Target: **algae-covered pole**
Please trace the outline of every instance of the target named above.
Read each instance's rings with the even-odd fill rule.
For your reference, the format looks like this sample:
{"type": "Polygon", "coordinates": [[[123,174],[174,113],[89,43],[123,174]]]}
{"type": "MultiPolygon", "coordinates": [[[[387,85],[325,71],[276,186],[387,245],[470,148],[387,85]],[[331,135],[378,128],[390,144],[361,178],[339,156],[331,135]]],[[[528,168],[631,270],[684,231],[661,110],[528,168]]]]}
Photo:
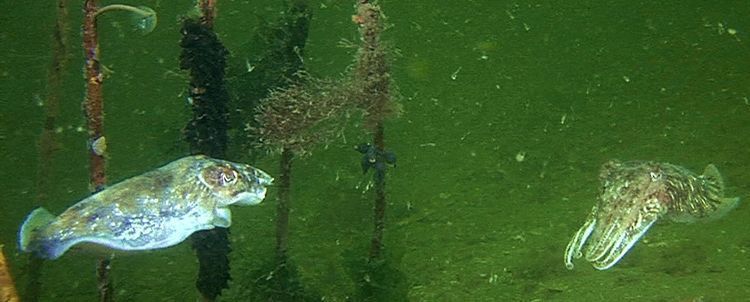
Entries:
{"type": "MultiPolygon", "coordinates": [[[[106,182],[106,176],[105,172],[106,162],[105,154],[106,150],[106,142],[103,124],[104,109],[102,88],[104,77],[100,61],[98,36],[97,19],[104,13],[111,11],[126,11],[134,15],[137,28],[148,34],[156,25],[156,14],[152,9],[145,7],[134,7],[126,5],[116,4],[100,7],[97,0],[85,0],[84,5],[83,42],[85,65],[86,95],[83,106],[87,122],[89,154],[90,190],[94,193],[104,189],[106,182]]],[[[100,301],[113,301],[113,291],[110,276],[110,258],[103,257],[99,260],[97,270],[97,277],[100,301]]]]}
{"type": "Polygon", "coordinates": [[[322,83],[315,80],[306,88],[304,82],[310,80],[304,73],[303,55],[312,15],[308,0],[285,0],[286,10],[279,20],[266,26],[266,31],[261,32],[254,46],[262,53],[255,62],[253,73],[243,73],[238,77],[244,88],[237,92],[249,112],[258,113],[257,107],[262,106],[260,115],[247,121],[247,127],[263,131],[250,131],[248,138],[257,146],[256,140],[262,140],[259,150],[272,144],[274,151],[280,151],[280,174],[277,181],[278,187],[276,222],[276,251],[278,266],[285,265],[289,234],[289,213],[291,206],[290,187],[292,160],[301,150],[302,142],[293,143],[288,140],[291,136],[298,135],[305,131],[304,127],[291,129],[276,122],[286,118],[293,119],[299,118],[289,111],[298,106],[287,98],[299,97],[301,101],[308,99],[313,95],[305,94],[305,89],[309,88],[318,92],[322,83]],[[269,93],[274,88],[275,92],[269,93]]]}
{"type": "Polygon", "coordinates": [[[380,36],[383,30],[382,13],[380,7],[365,0],[358,1],[357,14],[353,17],[353,21],[360,26],[361,41],[355,73],[355,79],[362,95],[360,96],[361,106],[366,112],[366,125],[373,134],[372,150],[364,150],[368,147],[359,148],[364,153],[368,162],[374,169],[375,191],[376,195],[374,205],[374,229],[371,242],[370,259],[375,260],[381,256],[383,245],[383,235],[385,227],[385,212],[386,204],[385,177],[386,163],[395,163],[395,157],[385,149],[384,118],[393,112],[391,102],[389,65],[386,58],[386,52],[380,40],[380,36]]]}
{"type": "Polygon", "coordinates": [[[295,83],[286,88],[273,90],[268,97],[260,101],[259,112],[256,118],[256,124],[261,126],[253,130],[262,147],[281,153],[280,164],[280,173],[278,181],[277,218],[277,248],[276,252],[279,265],[284,265],[287,261],[289,210],[291,206],[291,172],[293,158],[298,155],[308,155],[315,144],[329,139],[337,134],[344,125],[337,123],[344,114],[349,96],[344,89],[338,87],[336,83],[312,78],[302,74],[300,83],[295,83]]]}
{"type": "MultiPolygon", "coordinates": [[[[39,165],[36,177],[36,186],[37,190],[36,201],[39,206],[47,203],[49,198],[49,188],[53,158],[58,148],[58,143],[55,130],[60,109],[60,101],[62,93],[63,71],[67,65],[68,60],[67,51],[67,29],[68,5],[67,0],[56,0],[56,20],[52,33],[52,60],[47,73],[47,93],[44,105],[44,124],[38,141],[39,153],[39,165]]],[[[29,258],[28,273],[24,290],[24,301],[31,302],[39,301],[39,296],[42,290],[41,273],[44,262],[42,258],[31,255],[29,258]]]]}
{"type": "MultiPolygon", "coordinates": [[[[87,84],[86,94],[84,105],[89,137],[89,146],[94,146],[96,141],[100,144],[105,143],[103,125],[103,101],[102,88],[103,76],[99,59],[99,48],[97,26],[96,21],[99,7],[97,0],[85,0],[84,7],[83,46],[85,61],[85,77],[87,84]]],[[[106,160],[103,153],[97,151],[102,149],[89,148],[90,188],[92,192],[97,192],[105,186],[106,181],[105,166],[106,160]]],[[[100,302],[112,301],[112,286],[109,274],[110,266],[110,259],[103,257],[99,259],[97,270],[97,278],[100,302]]]]}
{"type": "Polygon", "coordinates": [[[67,0],[58,0],[56,3],[56,21],[52,33],[52,59],[47,74],[47,93],[44,104],[44,119],[43,128],[38,142],[39,146],[39,159],[40,163],[37,175],[37,202],[42,205],[48,200],[50,176],[53,156],[58,147],[55,128],[60,110],[60,101],[62,93],[63,71],[66,68],[68,60],[67,51],[67,26],[66,21],[68,16],[67,7],[67,0]]]}
{"type": "Polygon", "coordinates": [[[216,16],[216,11],[215,7],[218,0],[199,0],[198,6],[201,12],[201,23],[209,28],[213,28],[214,20],[216,16]]]}
{"type": "MultiPolygon", "coordinates": [[[[99,59],[99,48],[97,26],[96,17],[97,19],[98,7],[97,0],[86,0],[84,8],[83,45],[85,60],[85,77],[87,84],[86,94],[84,105],[89,137],[89,146],[92,146],[94,142],[104,137],[103,120],[103,97],[102,90],[103,76],[99,59]]],[[[106,161],[104,155],[94,151],[94,149],[90,149],[89,155],[90,171],[90,184],[93,192],[101,190],[106,183],[105,166],[106,161]]]]}
{"type": "Polygon", "coordinates": [[[278,192],[276,226],[276,253],[278,264],[282,264],[286,263],[288,246],[289,230],[289,213],[291,206],[290,190],[291,188],[291,170],[294,153],[291,149],[283,146],[280,159],[280,168],[278,184],[279,188],[278,192]]]}
{"type": "MultiPolygon", "coordinates": [[[[213,21],[213,9],[210,9],[210,17],[203,16],[200,20],[184,19],[181,31],[183,35],[180,44],[182,51],[180,58],[180,68],[190,72],[189,97],[193,115],[185,128],[185,137],[193,154],[205,154],[212,157],[224,158],[227,149],[228,109],[229,95],[225,86],[224,76],[228,52],[212,29],[213,21]]],[[[230,279],[229,254],[231,250],[229,239],[229,228],[217,228],[210,230],[197,232],[190,236],[199,261],[199,270],[196,285],[203,301],[214,301],[228,285],[230,279]]],[[[200,1],[201,9],[206,13],[206,7],[203,3],[212,1],[200,1]]]]}

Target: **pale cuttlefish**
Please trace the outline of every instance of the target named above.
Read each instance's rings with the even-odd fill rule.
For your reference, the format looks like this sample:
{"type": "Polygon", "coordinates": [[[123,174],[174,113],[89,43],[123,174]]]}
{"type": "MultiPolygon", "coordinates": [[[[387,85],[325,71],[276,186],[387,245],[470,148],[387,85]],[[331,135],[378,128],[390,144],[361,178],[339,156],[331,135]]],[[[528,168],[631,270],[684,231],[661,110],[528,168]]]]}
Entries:
{"type": "Polygon", "coordinates": [[[75,204],[56,217],[43,208],[38,208],[29,214],[19,230],[19,247],[24,252],[31,252],[42,258],[56,259],[78,243],[91,243],[117,250],[133,251],[158,249],[175,245],[183,241],[194,232],[219,227],[227,228],[231,225],[230,205],[256,205],[265,198],[266,188],[273,180],[267,173],[248,165],[196,155],[181,158],[157,169],[122,181],[90,196],[75,204]]]}
{"type": "Polygon", "coordinates": [[[567,246],[564,256],[564,263],[568,269],[574,269],[573,259],[583,257],[597,269],[604,270],[612,267],[628,252],[659,218],[665,217],[672,221],[688,223],[703,220],[711,220],[722,216],[736,206],[739,201],[739,197],[729,198],[724,197],[724,183],[715,165],[708,165],[700,176],[682,167],[670,164],[647,161],[633,161],[621,162],[616,160],[605,163],[602,167],[599,175],[602,186],[598,201],[591,211],[582,227],[578,230],[567,246]]]}

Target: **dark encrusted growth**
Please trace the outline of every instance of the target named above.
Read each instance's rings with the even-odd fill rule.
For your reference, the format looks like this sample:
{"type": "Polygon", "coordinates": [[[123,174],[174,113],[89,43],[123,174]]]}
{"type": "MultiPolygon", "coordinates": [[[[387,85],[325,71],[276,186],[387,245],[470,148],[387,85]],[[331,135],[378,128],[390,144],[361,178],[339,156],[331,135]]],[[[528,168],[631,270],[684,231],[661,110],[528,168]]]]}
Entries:
{"type": "Polygon", "coordinates": [[[228,288],[228,281],[231,280],[229,261],[228,255],[231,251],[228,228],[217,228],[210,230],[197,232],[191,235],[192,245],[199,260],[199,271],[196,286],[200,293],[206,298],[210,300],[214,300],[220,295],[222,290],[228,288]]]}
{"type": "MultiPolygon", "coordinates": [[[[199,153],[220,158],[225,157],[228,140],[228,105],[229,95],[224,84],[227,51],[209,25],[196,20],[186,19],[183,23],[182,30],[180,68],[189,71],[190,77],[189,98],[192,108],[193,116],[184,129],[186,138],[193,154],[199,153]]],[[[200,263],[199,274],[196,285],[205,300],[214,300],[227,287],[230,279],[228,255],[231,249],[228,237],[229,229],[218,228],[213,230],[197,232],[191,236],[192,242],[200,263]]]]}
{"type": "Polygon", "coordinates": [[[189,71],[190,75],[189,100],[192,106],[193,117],[185,129],[186,139],[190,145],[192,153],[203,153],[213,157],[223,157],[227,146],[228,112],[228,105],[229,95],[224,84],[227,51],[214,32],[209,28],[198,21],[187,18],[183,23],[182,30],[183,37],[180,42],[182,49],[180,57],[180,68],[189,71]]]}

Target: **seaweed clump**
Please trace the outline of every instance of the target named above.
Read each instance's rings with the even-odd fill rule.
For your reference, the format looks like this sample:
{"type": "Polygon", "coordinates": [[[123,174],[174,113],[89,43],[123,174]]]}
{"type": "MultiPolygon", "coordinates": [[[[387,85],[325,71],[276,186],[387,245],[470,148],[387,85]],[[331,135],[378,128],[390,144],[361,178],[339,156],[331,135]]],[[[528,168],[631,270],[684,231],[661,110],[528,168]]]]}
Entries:
{"type": "Polygon", "coordinates": [[[258,294],[273,301],[282,301],[319,300],[306,293],[299,281],[295,267],[291,262],[288,255],[289,239],[289,215],[292,203],[291,195],[292,165],[294,157],[309,155],[314,145],[319,144],[335,137],[342,131],[347,111],[351,107],[348,86],[332,80],[314,78],[304,73],[295,75],[301,80],[290,84],[284,88],[278,88],[270,92],[269,96],[260,101],[254,123],[248,123],[248,129],[256,139],[257,149],[280,154],[280,169],[276,182],[278,188],[277,193],[276,235],[275,262],[265,265],[265,270],[255,272],[261,274],[253,286],[258,294]]]}
{"type": "MultiPolygon", "coordinates": [[[[313,15],[307,0],[289,0],[284,2],[286,7],[279,19],[273,22],[263,21],[258,30],[249,43],[242,47],[238,56],[246,56],[241,68],[236,68],[232,73],[232,78],[231,82],[239,110],[235,120],[238,125],[244,125],[254,128],[260,127],[255,118],[261,100],[268,97],[273,90],[288,87],[292,84],[304,81],[300,76],[305,68],[303,57],[309,31],[310,23],[313,15]]],[[[265,154],[265,150],[258,148],[256,132],[246,132],[239,135],[235,140],[249,142],[242,146],[244,150],[249,150],[251,158],[256,159],[265,154]]]]}

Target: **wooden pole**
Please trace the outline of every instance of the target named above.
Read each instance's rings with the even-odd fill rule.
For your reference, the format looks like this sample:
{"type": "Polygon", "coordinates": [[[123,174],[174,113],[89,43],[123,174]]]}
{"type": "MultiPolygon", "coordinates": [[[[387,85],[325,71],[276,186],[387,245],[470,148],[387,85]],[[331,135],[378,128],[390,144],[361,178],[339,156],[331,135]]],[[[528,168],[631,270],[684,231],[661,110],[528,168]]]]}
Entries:
{"type": "MultiPolygon", "coordinates": [[[[103,120],[103,96],[102,92],[103,76],[99,59],[99,49],[97,25],[96,19],[99,7],[98,0],[85,0],[84,5],[83,46],[85,61],[85,76],[87,87],[84,105],[89,138],[90,191],[97,192],[103,189],[106,183],[105,165],[106,161],[103,152],[103,145],[106,141],[104,137],[103,120]]],[[[99,302],[113,302],[113,291],[110,276],[110,259],[103,257],[99,259],[96,272],[99,292],[99,302]]]]}
{"type": "MultiPolygon", "coordinates": [[[[180,68],[189,71],[190,77],[189,91],[193,116],[185,128],[185,139],[190,145],[191,153],[202,154],[218,158],[225,158],[228,140],[229,95],[225,86],[225,74],[227,51],[213,30],[216,0],[201,0],[198,4],[203,16],[198,20],[185,19],[181,30],[183,37],[180,43],[182,50],[180,57],[180,68]]],[[[229,284],[230,272],[229,254],[231,250],[228,228],[215,228],[215,229],[196,232],[190,236],[199,264],[199,269],[196,285],[202,301],[214,301],[229,284]]]]}
{"type": "MultiPolygon", "coordinates": [[[[53,165],[53,157],[59,147],[55,130],[60,109],[60,101],[62,93],[63,71],[67,65],[68,58],[67,54],[67,19],[68,15],[67,6],[67,0],[57,0],[56,5],[56,20],[52,34],[52,60],[47,75],[48,80],[47,94],[44,106],[44,124],[38,141],[39,151],[39,163],[36,178],[36,186],[37,190],[36,201],[39,206],[48,203],[50,177],[53,165]]],[[[28,265],[28,273],[24,290],[24,300],[28,302],[37,302],[42,291],[41,274],[45,260],[30,254],[28,265]]]]}
{"type": "Polygon", "coordinates": [[[291,185],[291,171],[293,156],[293,151],[287,147],[283,147],[280,160],[280,170],[278,184],[277,214],[276,225],[276,237],[277,241],[276,250],[277,260],[279,265],[284,265],[287,261],[287,256],[289,233],[289,214],[291,206],[291,199],[290,195],[291,185]]]}
{"type": "Polygon", "coordinates": [[[216,15],[216,11],[215,7],[218,0],[200,0],[198,4],[201,11],[202,12],[201,17],[201,23],[209,28],[213,28],[214,22],[216,15]]]}
{"type": "MultiPolygon", "coordinates": [[[[87,83],[86,95],[84,105],[89,137],[89,147],[93,146],[104,137],[103,118],[103,96],[102,92],[103,76],[99,59],[99,48],[96,15],[98,9],[97,0],[86,0],[84,11],[83,45],[85,60],[85,76],[87,83]]],[[[90,147],[89,158],[90,185],[93,192],[101,190],[106,183],[105,165],[106,161],[104,155],[90,147]]]]}
{"type": "Polygon", "coordinates": [[[391,100],[390,89],[390,68],[385,56],[385,51],[380,42],[380,36],[383,29],[380,8],[366,0],[358,0],[357,14],[353,17],[353,21],[360,26],[361,44],[356,71],[356,80],[360,83],[362,91],[362,107],[367,111],[366,124],[373,133],[373,146],[376,152],[374,175],[375,186],[374,217],[374,229],[371,241],[370,256],[371,261],[381,257],[383,246],[383,235],[385,227],[386,194],[385,187],[386,151],[385,146],[384,123],[385,116],[391,113],[389,104],[391,100]]]}

